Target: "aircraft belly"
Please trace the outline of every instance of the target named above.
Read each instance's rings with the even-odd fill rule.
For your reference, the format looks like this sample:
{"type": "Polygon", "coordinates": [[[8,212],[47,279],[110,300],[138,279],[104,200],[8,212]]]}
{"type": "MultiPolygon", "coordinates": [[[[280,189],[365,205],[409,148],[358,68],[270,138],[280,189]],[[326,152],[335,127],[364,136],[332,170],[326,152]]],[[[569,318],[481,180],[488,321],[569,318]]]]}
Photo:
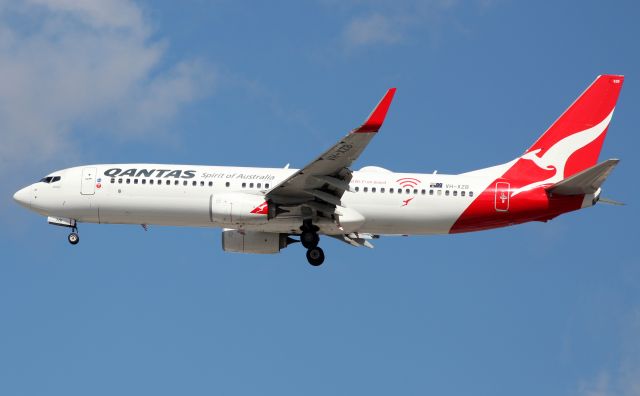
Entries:
{"type": "Polygon", "coordinates": [[[126,197],[112,197],[101,202],[100,209],[100,223],[137,224],[151,224],[185,226],[201,226],[212,225],[209,218],[209,201],[207,197],[169,197],[130,196],[126,197]]]}
{"type": "Polygon", "coordinates": [[[356,206],[357,210],[362,213],[366,220],[359,230],[361,232],[379,234],[446,234],[467,205],[467,202],[442,202],[434,201],[433,198],[416,197],[415,201],[404,206],[400,203],[396,205],[389,205],[389,203],[383,203],[376,205],[356,206]]]}

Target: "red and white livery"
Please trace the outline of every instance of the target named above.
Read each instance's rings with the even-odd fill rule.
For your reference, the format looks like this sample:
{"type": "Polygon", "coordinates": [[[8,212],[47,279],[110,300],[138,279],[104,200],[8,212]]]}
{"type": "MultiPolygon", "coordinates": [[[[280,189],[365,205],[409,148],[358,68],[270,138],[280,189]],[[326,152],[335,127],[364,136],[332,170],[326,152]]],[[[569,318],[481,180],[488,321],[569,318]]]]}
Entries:
{"type": "Polygon", "coordinates": [[[324,252],[318,245],[320,235],[330,236],[355,246],[372,247],[371,240],[383,235],[444,234],[484,230],[532,221],[547,221],[561,214],[594,205],[600,198],[602,184],[620,160],[612,159],[597,163],[624,79],[618,75],[602,75],[574,102],[524,154],[507,163],[456,175],[408,173],[395,173],[383,168],[370,166],[355,171],[350,168],[381,127],[395,93],[395,87],[388,91],[365,122],[301,169],[149,164],[110,164],[88,165],[60,170],[15,193],[14,198],[22,206],[48,217],[49,223],[72,228],[68,242],[78,244],[77,223],[82,222],[106,224],[129,224],[222,227],[222,242],[224,251],[252,253],[276,253],[291,243],[300,241],[307,251],[307,259],[313,266],[324,262],[324,252]]]}

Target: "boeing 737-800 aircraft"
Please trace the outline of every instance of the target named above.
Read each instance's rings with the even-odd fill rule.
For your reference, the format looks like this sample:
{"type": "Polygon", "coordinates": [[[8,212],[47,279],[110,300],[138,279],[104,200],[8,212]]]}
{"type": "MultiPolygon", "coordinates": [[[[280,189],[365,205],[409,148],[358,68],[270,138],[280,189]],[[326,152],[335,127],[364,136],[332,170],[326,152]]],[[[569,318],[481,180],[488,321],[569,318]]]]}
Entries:
{"type": "Polygon", "coordinates": [[[620,75],[601,75],[587,89],[524,154],[504,164],[456,175],[409,173],[397,173],[371,165],[354,172],[351,167],[381,127],[395,93],[395,87],[388,91],[364,123],[301,169],[149,164],[104,164],[80,166],[53,172],[39,181],[16,192],[13,198],[22,206],[48,217],[48,223],[72,228],[67,240],[72,244],[78,244],[77,223],[82,222],[108,224],[125,224],[222,227],[222,246],[225,251],[249,253],[276,253],[298,239],[307,250],[306,256],[310,264],[318,266],[324,262],[324,252],[318,245],[320,235],[326,235],[356,246],[372,247],[371,240],[383,235],[442,234],[477,231],[534,221],[547,221],[561,214],[592,206],[600,199],[601,186],[619,160],[611,159],[596,163],[624,80],[620,75]]]}

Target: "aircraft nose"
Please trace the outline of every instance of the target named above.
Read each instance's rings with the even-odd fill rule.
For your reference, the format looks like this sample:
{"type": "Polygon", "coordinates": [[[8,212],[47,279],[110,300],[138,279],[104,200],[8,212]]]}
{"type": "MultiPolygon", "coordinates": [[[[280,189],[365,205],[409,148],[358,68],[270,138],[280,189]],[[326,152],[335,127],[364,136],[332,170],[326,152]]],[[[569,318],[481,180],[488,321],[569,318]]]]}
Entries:
{"type": "Polygon", "coordinates": [[[29,187],[26,187],[21,189],[14,194],[13,199],[19,204],[27,208],[30,208],[32,195],[29,187]]]}

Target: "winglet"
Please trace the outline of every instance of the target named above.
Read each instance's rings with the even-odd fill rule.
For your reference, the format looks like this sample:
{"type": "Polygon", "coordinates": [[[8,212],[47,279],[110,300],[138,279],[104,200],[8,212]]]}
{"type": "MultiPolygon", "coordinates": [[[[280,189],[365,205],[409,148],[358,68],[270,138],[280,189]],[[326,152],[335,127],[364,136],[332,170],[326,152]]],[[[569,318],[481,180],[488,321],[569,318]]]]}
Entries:
{"type": "Polygon", "coordinates": [[[371,113],[368,118],[361,126],[357,128],[352,131],[354,133],[373,133],[378,132],[384,121],[390,105],[396,91],[396,88],[390,88],[371,113]]]}

